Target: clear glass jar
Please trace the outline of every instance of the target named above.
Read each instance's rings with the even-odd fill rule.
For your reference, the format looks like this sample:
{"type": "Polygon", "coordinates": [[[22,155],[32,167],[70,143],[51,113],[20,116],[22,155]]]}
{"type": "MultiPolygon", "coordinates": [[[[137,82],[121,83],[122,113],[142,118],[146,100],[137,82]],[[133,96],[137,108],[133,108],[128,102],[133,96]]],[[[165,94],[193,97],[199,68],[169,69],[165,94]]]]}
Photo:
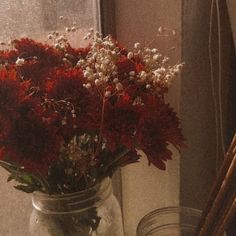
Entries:
{"type": "Polygon", "coordinates": [[[107,178],[98,185],[86,190],[72,194],[58,195],[49,195],[37,192],[33,194],[32,202],[34,208],[31,215],[30,222],[30,235],[35,236],[103,236],[124,236],[122,223],[121,210],[118,202],[114,195],[110,178],[107,178]]]}
{"type": "Polygon", "coordinates": [[[194,236],[196,228],[198,225],[201,215],[201,211],[196,209],[184,207],[168,207],[155,210],[143,217],[138,225],[137,232],[137,236],[194,236]]]}

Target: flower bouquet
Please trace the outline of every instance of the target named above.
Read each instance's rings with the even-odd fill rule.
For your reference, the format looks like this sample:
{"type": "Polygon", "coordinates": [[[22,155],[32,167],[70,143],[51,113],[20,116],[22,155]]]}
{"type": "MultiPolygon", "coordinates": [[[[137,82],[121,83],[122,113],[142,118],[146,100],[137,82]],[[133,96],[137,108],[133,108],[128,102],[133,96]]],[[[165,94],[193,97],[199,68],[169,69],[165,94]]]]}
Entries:
{"type": "MultiPolygon", "coordinates": [[[[171,159],[172,154],[168,147],[170,143],[179,150],[184,144],[184,139],[182,134],[178,117],[169,104],[165,102],[165,95],[173,78],[180,72],[182,64],[168,65],[168,58],[164,56],[156,49],[147,48],[136,42],[132,50],[127,50],[110,36],[103,37],[91,29],[86,37],[90,42],[86,48],[73,48],[65,37],[55,32],[48,36],[52,44],[41,43],[28,38],[13,40],[11,44],[12,48],[0,51],[0,165],[11,173],[7,181],[16,180],[19,184],[14,188],[30,193],[45,194],[49,196],[64,196],[92,189],[95,194],[99,191],[102,182],[112,175],[119,168],[138,161],[140,157],[136,150],[143,150],[149,162],[161,170],[165,170],[165,162],[171,159]]],[[[97,231],[102,220],[96,207],[92,207],[87,213],[87,220],[82,221],[76,216],[72,217],[82,231],[78,235],[91,235],[97,231]]],[[[64,234],[55,233],[55,235],[74,235],[62,230],[64,234]]],[[[110,230],[110,234],[100,235],[117,235],[110,230]]],[[[60,208],[61,200],[55,204],[60,208]]],[[[36,210],[40,208],[35,200],[36,210]]],[[[49,203],[45,209],[51,208],[49,203]]]]}

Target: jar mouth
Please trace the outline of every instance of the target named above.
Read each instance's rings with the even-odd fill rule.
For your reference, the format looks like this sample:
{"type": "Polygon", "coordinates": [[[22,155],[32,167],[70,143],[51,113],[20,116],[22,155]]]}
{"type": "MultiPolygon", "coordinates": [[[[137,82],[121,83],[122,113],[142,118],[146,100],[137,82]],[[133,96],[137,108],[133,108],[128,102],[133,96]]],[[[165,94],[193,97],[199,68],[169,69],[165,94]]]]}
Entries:
{"type": "Polygon", "coordinates": [[[169,233],[170,230],[179,230],[180,232],[183,231],[186,233],[187,232],[191,234],[191,235],[196,232],[195,231],[196,227],[193,226],[188,224],[180,224],[180,225],[176,223],[177,224],[168,224],[155,228],[148,232],[148,235],[156,235],[156,233],[161,233],[165,235],[166,230],[169,233]]]}
{"type": "Polygon", "coordinates": [[[98,183],[93,186],[83,190],[71,193],[61,194],[49,194],[38,191],[33,192],[33,197],[38,197],[50,200],[51,199],[61,199],[68,198],[72,197],[72,198],[76,196],[77,198],[80,195],[84,195],[85,193],[97,191],[100,187],[102,182],[104,188],[108,187],[110,184],[110,177],[107,177],[102,180],[102,181],[98,183]]]}
{"type": "Polygon", "coordinates": [[[188,230],[193,231],[194,229],[197,225],[201,216],[202,212],[202,211],[193,208],[185,207],[169,206],[171,207],[165,207],[158,209],[154,210],[143,217],[139,223],[137,229],[137,235],[152,235],[152,234],[160,231],[161,232],[171,228],[174,229],[188,230]]]}
{"type": "Polygon", "coordinates": [[[201,217],[202,211],[194,208],[184,207],[171,206],[169,207],[165,207],[157,209],[152,211],[146,215],[144,216],[142,220],[144,220],[148,218],[166,213],[176,212],[177,213],[189,213],[194,216],[199,217],[201,217]]]}
{"type": "Polygon", "coordinates": [[[112,193],[112,188],[111,181],[108,176],[99,183],[92,187],[78,192],[66,194],[53,194],[51,195],[39,192],[33,193],[32,202],[33,207],[37,210],[45,214],[68,214],[81,212],[91,208],[100,206],[112,193]]]}

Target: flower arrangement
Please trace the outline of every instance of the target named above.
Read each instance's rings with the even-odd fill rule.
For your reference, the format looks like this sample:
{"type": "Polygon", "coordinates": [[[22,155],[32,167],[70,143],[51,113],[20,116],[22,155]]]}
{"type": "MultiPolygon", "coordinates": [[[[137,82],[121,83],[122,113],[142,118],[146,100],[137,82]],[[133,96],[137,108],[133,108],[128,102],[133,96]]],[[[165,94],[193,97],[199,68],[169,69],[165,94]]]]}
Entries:
{"type": "Polygon", "coordinates": [[[61,194],[79,191],[92,186],[108,176],[112,176],[116,169],[138,161],[140,157],[136,150],[142,150],[146,155],[150,164],[154,165],[161,170],[165,170],[165,161],[170,160],[172,155],[167,144],[171,144],[178,149],[184,146],[184,140],[177,115],[169,104],[165,102],[165,95],[173,78],[180,72],[182,64],[168,65],[168,58],[164,56],[156,49],[151,49],[143,46],[139,43],[135,43],[133,49],[129,51],[119,44],[115,39],[110,36],[103,37],[91,29],[86,38],[90,40],[89,46],[82,48],[73,48],[64,36],[54,33],[47,36],[54,44],[41,43],[28,38],[12,41],[12,48],[0,52],[0,165],[10,172],[9,181],[14,179],[20,183],[16,188],[26,192],[40,191],[51,194],[61,194]]]}

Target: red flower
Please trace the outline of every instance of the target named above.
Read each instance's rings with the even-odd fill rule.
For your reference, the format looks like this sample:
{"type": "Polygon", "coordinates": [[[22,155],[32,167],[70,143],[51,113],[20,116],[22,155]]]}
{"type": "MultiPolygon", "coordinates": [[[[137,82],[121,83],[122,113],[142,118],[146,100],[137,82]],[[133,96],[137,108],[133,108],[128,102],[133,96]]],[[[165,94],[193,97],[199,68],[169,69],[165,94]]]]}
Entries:
{"type": "Polygon", "coordinates": [[[121,56],[118,61],[116,65],[118,69],[118,74],[120,77],[121,80],[126,72],[127,75],[131,71],[136,71],[135,63],[131,60],[130,60],[125,56],[121,56]]]}
{"type": "Polygon", "coordinates": [[[24,59],[24,63],[16,68],[23,79],[30,79],[34,86],[39,86],[45,82],[46,76],[54,67],[62,64],[62,54],[54,48],[46,44],[43,44],[27,38],[24,38],[20,40],[15,40],[13,41],[16,51],[18,55],[17,57],[24,59]]]}
{"type": "Polygon", "coordinates": [[[18,109],[19,115],[14,121],[11,128],[11,131],[5,139],[4,142],[5,151],[5,155],[16,164],[24,166],[27,170],[45,172],[46,168],[55,160],[57,159],[60,148],[61,143],[61,139],[57,132],[57,128],[48,122],[44,122],[42,118],[42,113],[37,100],[30,99],[25,101],[21,104],[20,104],[18,109]]]}
{"type": "Polygon", "coordinates": [[[165,165],[164,161],[171,159],[172,154],[168,147],[169,143],[174,145],[178,149],[184,146],[184,140],[179,124],[180,124],[176,114],[169,106],[156,98],[150,97],[148,101],[143,109],[142,119],[140,119],[139,128],[137,134],[137,140],[141,150],[145,152],[150,163],[154,164],[158,168],[163,170],[165,169],[165,165]]]}
{"type": "Polygon", "coordinates": [[[129,101],[120,97],[118,101],[115,105],[111,105],[108,101],[106,104],[104,117],[104,121],[103,134],[108,143],[109,148],[114,151],[118,146],[122,145],[130,149],[134,147],[134,136],[135,132],[139,119],[139,115],[136,107],[132,105],[129,101]]]}
{"type": "Polygon", "coordinates": [[[8,70],[4,68],[0,70],[0,114],[6,114],[9,112],[15,112],[15,110],[17,106],[24,98],[25,93],[24,88],[24,84],[17,81],[17,78],[16,71],[12,69],[8,70]]]}
{"type": "Polygon", "coordinates": [[[59,69],[50,75],[51,80],[47,82],[46,86],[46,90],[48,94],[48,98],[54,99],[59,106],[57,106],[58,111],[61,115],[67,119],[67,125],[63,126],[66,137],[71,138],[79,129],[81,133],[99,128],[100,121],[101,115],[101,107],[100,100],[96,98],[96,94],[91,94],[83,85],[85,81],[81,69],[75,69],[67,70],[63,69],[59,69]],[[73,119],[71,111],[74,110],[74,114],[77,116],[73,119]],[[77,129],[73,127],[79,128],[77,129]]]}
{"type": "Polygon", "coordinates": [[[7,63],[8,64],[14,64],[16,61],[18,56],[19,56],[17,51],[15,50],[8,50],[4,51],[0,51],[0,63],[3,64],[7,63]]]}
{"type": "Polygon", "coordinates": [[[56,100],[65,100],[69,101],[75,105],[80,105],[81,102],[84,97],[88,96],[89,92],[88,91],[83,85],[85,82],[83,75],[83,72],[79,69],[70,69],[66,70],[65,68],[61,68],[54,71],[48,76],[50,76],[50,80],[46,83],[46,91],[48,94],[49,98],[53,98],[56,100]]]}
{"type": "Polygon", "coordinates": [[[0,117],[0,147],[2,143],[3,143],[5,139],[9,134],[10,133],[12,124],[11,119],[7,114],[1,114],[0,117]]]}
{"type": "Polygon", "coordinates": [[[14,45],[15,49],[16,48],[20,58],[25,58],[26,60],[31,59],[35,59],[39,60],[41,65],[47,67],[52,67],[58,65],[61,61],[61,56],[59,52],[56,49],[49,45],[40,43],[28,38],[21,38],[23,39],[13,41],[14,45]]]}

